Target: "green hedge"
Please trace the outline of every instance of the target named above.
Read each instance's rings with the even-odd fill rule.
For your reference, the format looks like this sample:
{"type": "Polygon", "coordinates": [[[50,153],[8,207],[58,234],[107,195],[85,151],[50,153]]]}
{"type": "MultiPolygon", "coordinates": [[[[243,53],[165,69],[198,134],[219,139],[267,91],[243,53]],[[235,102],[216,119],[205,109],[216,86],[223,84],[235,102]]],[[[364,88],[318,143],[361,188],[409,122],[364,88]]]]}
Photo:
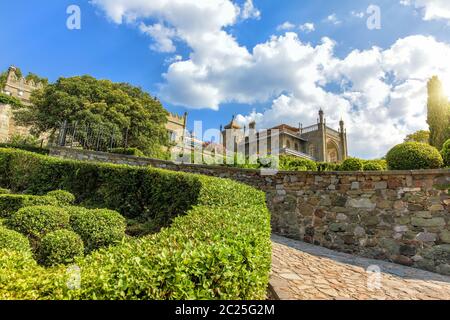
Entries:
{"type": "Polygon", "coordinates": [[[51,191],[47,193],[47,196],[55,198],[61,206],[68,206],[74,204],[75,200],[75,196],[69,192],[64,190],[54,190],[56,191],[51,191]]]}
{"type": "Polygon", "coordinates": [[[39,251],[38,255],[40,263],[46,266],[51,266],[61,264],[66,264],[73,263],[75,258],[78,257],[83,256],[84,252],[84,245],[82,240],[78,234],[72,231],[61,229],[47,234],[42,240],[39,246],[39,251]]]}
{"type": "Polygon", "coordinates": [[[15,194],[0,194],[0,217],[7,218],[20,209],[25,207],[41,205],[47,205],[54,206],[58,205],[58,201],[56,198],[48,196],[21,195],[15,194]]]}
{"type": "Polygon", "coordinates": [[[23,235],[13,230],[8,229],[0,225],[0,250],[4,249],[22,252],[29,254],[31,251],[30,245],[28,239],[23,235]]]}
{"type": "Polygon", "coordinates": [[[281,155],[279,159],[279,164],[280,170],[293,171],[317,171],[317,166],[316,162],[312,161],[313,160],[299,158],[297,157],[281,155]]]}
{"type": "Polygon", "coordinates": [[[76,207],[72,209],[68,209],[70,216],[70,224],[73,231],[80,235],[85,245],[88,252],[94,250],[111,245],[115,244],[121,241],[125,236],[126,223],[124,217],[115,211],[102,209],[93,210],[81,209],[76,207]]]}
{"type": "Polygon", "coordinates": [[[0,175],[12,190],[35,191],[43,194],[54,189],[64,189],[73,193],[79,201],[107,204],[110,209],[119,210],[123,215],[136,216],[141,209],[144,217],[160,215],[164,221],[173,220],[170,228],[163,228],[160,233],[138,239],[132,238],[126,239],[116,246],[100,249],[85,257],[76,259],[75,264],[80,267],[82,283],[80,290],[71,290],[67,287],[68,275],[64,266],[45,268],[38,265],[32,258],[20,253],[9,251],[0,251],[0,269],[7,272],[0,272],[0,299],[264,299],[267,291],[271,259],[270,215],[265,204],[265,194],[251,187],[228,180],[156,169],[78,162],[44,157],[19,151],[0,150],[0,167],[8,176],[0,175]]]}
{"type": "Polygon", "coordinates": [[[346,158],[348,159],[344,160],[340,166],[340,171],[362,171],[363,169],[364,163],[361,159],[355,158],[346,158]]]}
{"type": "Polygon", "coordinates": [[[44,155],[48,155],[50,152],[50,150],[46,148],[42,148],[34,145],[25,144],[7,143],[0,143],[0,148],[7,148],[18,149],[22,150],[36,153],[44,155]]]}
{"type": "Polygon", "coordinates": [[[63,208],[52,206],[32,206],[23,208],[12,214],[6,223],[8,227],[32,238],[33,239],[40,239],[48,233],[61,229],[65,229],[69,227],[69,223],[70,217],[65,208],[63,208]]]}
{"type": "Polygon", "coordinates": [[[443,148],[441,151],[441,155],[443,159],[444,163],[445,166],[449,167],[450,165],[450,139],[444,143],[443,148]]]}
{"type": "Polygon", "coordinates": [[[427,144],[415,142],[407,142],[396,146],[389,151],[386,158],[389,168],[393,170],[405,170],[428,169],[436,169],[442,167],[444,163],[441,155],[436,148],[427,144]]]}
{"type": "MultiPolygon", "coordinates": [[[[179,173],[171,173],[158,169],[149,169],[149,168],[65,160],[18,150],[0,149],[0,186],[7,187],[16,193],[45,194],[50,191],[61,189],[69,191],[76,196],[77,202],[89,207],[100,208],[107,208],[118,211],[127,218],[159,219],[164,223],[169,223],[172,218],[185,212],[197,203],[201,186],[199,179],[179,173]]],[[[220,201],[220,194],[215,197],[220,201]]]]}

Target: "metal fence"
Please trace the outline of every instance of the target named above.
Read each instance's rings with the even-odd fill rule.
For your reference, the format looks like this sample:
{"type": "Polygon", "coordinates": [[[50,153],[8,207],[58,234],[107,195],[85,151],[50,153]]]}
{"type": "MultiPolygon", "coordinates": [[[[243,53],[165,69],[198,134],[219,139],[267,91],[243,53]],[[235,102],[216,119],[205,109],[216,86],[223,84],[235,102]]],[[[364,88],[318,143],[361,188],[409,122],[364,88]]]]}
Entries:
{"type": "Polygon", "coordinates": [[[83,123],[73,122],[75,123],[68,123],[68,121],[63,121],[56,136],[57,138],[55,142],[58,146],[65,147],[80,148],[88,150],[101,151],[107,151],[114,148],[122,147],[127,148],[128,146],[128,137],[129,129],[121,130],[103,125],[99,124],[83,123]]]}

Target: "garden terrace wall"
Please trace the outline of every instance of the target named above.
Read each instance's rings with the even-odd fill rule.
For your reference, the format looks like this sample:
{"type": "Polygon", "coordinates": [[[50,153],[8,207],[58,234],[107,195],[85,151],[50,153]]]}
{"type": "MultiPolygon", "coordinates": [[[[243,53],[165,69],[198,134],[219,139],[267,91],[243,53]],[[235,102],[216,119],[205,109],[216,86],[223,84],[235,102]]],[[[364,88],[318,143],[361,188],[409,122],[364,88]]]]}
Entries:
{"type": "Polygon", "coordinates": [[[53,148],[50,154],[72,159],[121,163],[144,166],[149,165],[156,167],[233,179],[259,188],[266,192],[267,203],[272,215],[272,229],[275,233],[341,251],[378,259],[387,260],[406,265],[450,275],[450,217],[449,213],[450,199],[448,192],[450,185],[450,170],[393,171],[375,172],[282,172],[269,176],[263,175],[257,170],[182,164],[166,161],[71,149],[53,148]]]}

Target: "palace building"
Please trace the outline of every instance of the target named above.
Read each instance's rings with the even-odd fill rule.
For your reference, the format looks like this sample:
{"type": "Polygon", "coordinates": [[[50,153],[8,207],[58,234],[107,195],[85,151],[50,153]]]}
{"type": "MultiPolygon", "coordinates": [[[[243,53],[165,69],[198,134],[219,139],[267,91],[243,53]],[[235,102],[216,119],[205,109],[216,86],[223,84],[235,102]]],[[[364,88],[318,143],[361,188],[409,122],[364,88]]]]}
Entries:
{"type": "Polygon", "coordinates": [[[270,129],[257,132],[255,122],[250,123],[249,128],[243,128],[236,122],[234,116],[231,122],[222,129],[222,142],[225,149],[227,146],[227,139],[231,137],[234,141],[234,152],[240,149],[245,149],[245,154],[249,156],[251,148],[255,148],[258,155],[263,144],[266,150],[273,150],[272,141],[275,132],[277,132],[278,147],[276,151],[281,155],[289,155],[321,162],[340,162],[348,158],[347,136],[343,120],[340,121],[338,130],[334,130],[326,125],[326,120],[324,116],[324,112],[320,109],[317,124],[305,127],[300,124],[298,128],[283,124],[279,125],[270,129]],[[253,137],[250,137],[250,132],[254,132],[253,137]]]}

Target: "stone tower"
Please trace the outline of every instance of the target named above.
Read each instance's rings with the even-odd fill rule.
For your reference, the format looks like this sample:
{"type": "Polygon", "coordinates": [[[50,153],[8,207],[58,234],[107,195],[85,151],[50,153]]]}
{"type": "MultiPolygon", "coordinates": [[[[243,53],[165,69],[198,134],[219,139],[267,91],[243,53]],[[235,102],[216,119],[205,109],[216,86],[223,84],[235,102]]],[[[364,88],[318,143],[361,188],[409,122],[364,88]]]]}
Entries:
{"type": "MultiPolygon", "coordinates": [[[[8,70],[7,79],[4,87],[0,89],[2,93],[19,99],[24,105],[29,105],[31,94],[34,90],[42,88],[42,83],[36,83],[32,80],[28,81],[23,77],[19,78],[16,74],[16,68],[12,65],[8,70]]],[[[11,106],[6,104],[0,104],[0,142],[6,142],[9,138],[15,134],[27,135],[29,132],[28,128],[18,126],[14,123],[11,106]]]]}

